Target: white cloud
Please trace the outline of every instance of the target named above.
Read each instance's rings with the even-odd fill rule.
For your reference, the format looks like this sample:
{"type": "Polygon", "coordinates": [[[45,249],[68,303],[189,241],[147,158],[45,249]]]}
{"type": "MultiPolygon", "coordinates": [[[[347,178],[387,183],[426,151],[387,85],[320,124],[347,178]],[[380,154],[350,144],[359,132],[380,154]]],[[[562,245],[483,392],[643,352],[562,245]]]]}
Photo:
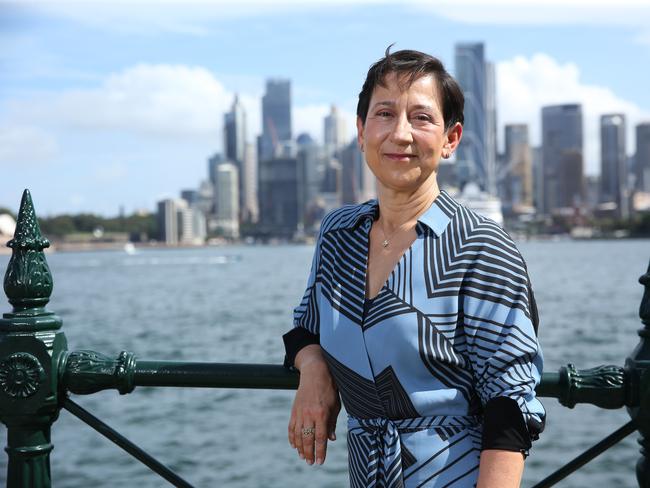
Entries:
{"type": "MultiPolygon", "coordinates": [[[[212,72],[202,67],[179,65],[156,65],[140,64],[109,75],[95,87],[50,93],[40,93],[7,102],[9,109],[5,121],[23,125],[51,127],[54,132],[63,130],[74,139],[82,137],[88,131],[101,135],[108,132],[120,132],[132,136],[166,140],[199,139],[213,143],[215,150],[220,150],[222,145],[223,114],[230,109],[235,93],[227,88],[212,72]]],[[[309,132],[316,140],[322,141],[323,117],[329,113],[329,104],[293,106],[293,133],[309,132]]],[[[24,147],[26,151],[41,151],[31,156],[50,154],[56,146],[51,138],[38,144],[25,142],[27,137],[44,139],[45,134],[15,127],[3,137],[15,139],[15,143],[4,145],[0,150],[8,154],[9,148],[24,147]]],[[[247,138],[252,143],[261,130],[261,93],[238,92],[247,116],[247,138]]],[[[350,135],[354,135],[354,115],[344,110],[339,111],[346,120],[350,135]]],[[[259,79],[258,86],[263,87],[263,80],[259,79]]],[[[107,178],[111,175],[104,174],[97,177],[107,178]]],[[[250,89],[253,83],[248,83],[246,88],[250,89]]]]}
{"type": "Polygon", "coordinates": [[[500,124],[523,122],[529,124],[532,144],[539,145],[541,136],[541,106],[568,103],[581,103],[583,110],[583,123],[586,171],[592,174],[599,172],[600,157],[599,132],[599,116],[608,113],[625,113],[627,120],[628,142],[628,154],[633,151],[633,136],[634,125],[646,118],[650,118],[650,114],[631,102],[620,97],[605,87],[586,84],[581,81],[578,67],[571,63],[562,64],[546,54],[538,53],[529,58],[520,56],[497,64],[497,98],[500,124]]]}
{"type": "Polygon", "coordinates": [[[54,158],[59,152],[59,147],[57,141],[53,135],[38,127],[27,125],[16,125],[12,126],[6,125],[0,127],[0,166],[5,165],[14,165],[19,166],[24,164],[45,163],[54,158]]]}
{"type": "Polygon", "coordinates": [[[114,130],[143,135],[168,137],[207,136],[217,139],[222,123],[222,114],[231,103],[233,97],[210,72],[203,68],[178,65],[146,65],[142,64],[108,76],[97,88],[69,90],[61,92],[34,94],[31,98],[9,101],[9,120],[28,121],[32,123],[77,129],[104,131],[114,130]]]}

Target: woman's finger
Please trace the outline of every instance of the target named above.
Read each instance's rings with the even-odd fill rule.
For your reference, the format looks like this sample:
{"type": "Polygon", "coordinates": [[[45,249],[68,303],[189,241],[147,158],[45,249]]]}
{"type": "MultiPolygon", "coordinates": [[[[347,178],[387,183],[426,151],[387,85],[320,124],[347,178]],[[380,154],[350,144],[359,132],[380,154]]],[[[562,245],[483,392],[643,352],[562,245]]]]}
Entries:
{"type": "Polygon", "coordinates": [[[336,428],[337,416],[335,415],[330,415],[330,417],[328,427],[328,439],[332,441],[336,441],[336,428]]]}
{"type": "Polygon", "coordinates": [[[301,459],[304,459],[303,447],[302,438],[302,431],[301,433],[303,422],[299,409],[296,414],[296,421],[294,425],[294,440],[295,446],[301,459]]]}
{"type": "Polygon", "coordinates": [[[291,411],[291,415],[289,420],[288,429],[288,440],[291,447],[295,449],[296,447],[295,439],[294,434],[296,422],[296,414],[295,407],[293,407],[291,411]]]}
{"type": "Polygon", "coordinates": [[[308,464],[313,464],[314,460],[314,449],[315,429],[314,422],[305,420],[310,417],[306,417],[303,421],[303,426],[300,430],[301,439],[302,443],[302,453],[305,460],[308,464]]]}
{"type": "Polygon", "coordinates": [[[315,457],[315,462],[318,464],[323,464],[325,460],[327,448],[328,428],[328,423],[324,419],[320,419],[316,422],[315,429],[315,437],[314,441],[315,457]]]}

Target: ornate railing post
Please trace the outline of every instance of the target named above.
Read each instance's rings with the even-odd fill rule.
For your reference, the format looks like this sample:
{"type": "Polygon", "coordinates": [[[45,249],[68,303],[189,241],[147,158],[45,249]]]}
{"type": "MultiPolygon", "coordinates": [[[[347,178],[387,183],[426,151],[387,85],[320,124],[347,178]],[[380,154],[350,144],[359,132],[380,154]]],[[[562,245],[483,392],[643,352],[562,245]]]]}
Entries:
{"type": "Polygon", "coordinates": [[[4,279],[4,290],[13,308],[12,313],[5,313],[0,320],[0,419],[7,427],[7,445],[8,461],[7,486],[12,488],[25,487],[41,488],[51,486],[50,465],[50,453],[53,447],[50,441],[50,429],[59,412],[57,397],[57,363],[61,352],[66,349],[66,338],[60,330],[61,319],[45,309],[53,288],[52,277],[43,252],[50,243],[42,237],[29,192],[25,190],[22,199],[14,238],[7,245],[13,250],[4,279]]]}
{"type": "Polygon", "coordinates": [[[639,405],[628,408],[629,415],[635,420],[637,428],[641,435],[639,442],[641,446],[641,456],[636,467],[638,484],[642,488],[650,488],[650,265],[648,271],[640,277],[639,281],[645,288],[640,307],[639,314],[644,327],[638,331],[640,342],[626,361],[626,368],[631,372],[630,385],[630,393],[631,397],[628,405],[639,405]]]}

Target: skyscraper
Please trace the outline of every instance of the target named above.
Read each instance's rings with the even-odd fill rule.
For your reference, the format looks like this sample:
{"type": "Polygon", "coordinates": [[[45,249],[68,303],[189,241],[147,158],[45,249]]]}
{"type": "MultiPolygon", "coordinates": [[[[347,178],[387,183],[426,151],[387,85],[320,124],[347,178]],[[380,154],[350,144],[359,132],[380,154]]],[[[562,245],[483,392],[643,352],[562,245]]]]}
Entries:
{"type": "Polygon", "coordinates": [[[237,165],[243,162],[246,140],[246,117],[244,109],[236,94],[230,112],[224,113],[224,152],[226,158],[237,165]]]}
{"type": "Polygon", "coordinates": [[[640,191],[650,192],[650,122],[647,122],[636,125],[636,150],[635,157],[636,189],[640,191]]]}
{"type": "Polygon", "coordinates": [[[470,181],[477,183],[482,189],[487,189],[488,180],[487,157],[487,140],[488,136],[487,125],[488,112],[487,99],[487,77],[483,43],[460,43],[455,46],[455,74],[465,96],[464,123],[463,139],[457,150],[458,179],[461,186],[470,181]]]}
{"type": "Polygon", "coordinates": [[[580,205],[584,202],[583,149],[582,113],[581,105],[575,104],[542,107],[542,140],[543,194],[542,211],[546,214],[550,214],[553,210],[580,205]]]}
{"type": "Polygon", "coordinates": [[[305,210],[314,205],[317,200],[321,187],[322,182],[324,177],[326,162],[324,149],[315,143],[311,137],[306,134],[301,134],[298,138],[298,147],[297,156],[299,168],[301,185],[300,190],[301,194],[301,198],[304,203],[305,210]]]}
{"type": "Polygon", "coordinates": [[[336,106],[332,104],[330,114],[324,118],[324,143],[326,152],[328,156],[334,155],[338,151],[347,143],[346,138],[345,121],[340,115],[336,106]]]}
{"type": "Polygon", "coordinates": [[[627,203],[626,193],[627,171],[625,116],[621,114],[607,114],[600,117],[601,156],[600,203],[606,203],[611,202],[616,204],[618,217],[626,214],[627,203]]]}
{"type": "Polygon", "coordinates": [[[238,191],[239,187],[237,167],[232,163],[227,162],[218,166],[217,173],[216,193],[217,197],[216,226],[224,237],[233,238],[239,237],[239,198],[238,191]]]}
{"type": "Polygon", "coordinates": [[[291,97],[291,84],[290,80],[282,79],[268,79],[266,83],[266,92],[262,99],[262,133],[259,139],[258,150],[258,156],[260,161],[264,161],[274,157],[276,148],[283,142],[292,140],[291,97]]]}
{"type": "Polygon", "coordinates": [[[533,202],[532,157],[528,136],[528,126],[525,124],[509,124],[505,126],[505,155],[504,159],[506,168],[504,178],[505,202],[509,203],[514,211],[523,210],[523,208],[532,206],[533,202]]]}
{"type": "Polygon", "coordinates": [[[487,61],[486,66],[486,152],[485,156],[486,184],[485,188],[491,195],[496,195],[497,140],[497,117],[496,82],[495,67],[493,63],[487,61]]]}
{"type": "Polygon", "coordinates": [[[242,219],[248,215],[242,215],[245,213],[247,197],[247,177],[246,173],[247,167],[245,163],[246,153],[246,115],[243,107],[236,94],[230,111],[224,115],[224,150],[226,159],[236,166],[238,177],[238,209],[240,209],[242,219]]]}
{"type": "Polygon", "coordinates": [[[161,241],[168,245],[188,244],[195,245],[199,245],[205,243],[206,231],[206,224],[205,215],[196,207],[190,207],[184,199],[167,199],[158,202],[158,211],[157,215],[161,241]]]}
{"type": "Polygon", "coordinates": [[[245,147],[244,166],[243,173],[239,176],[243,181],[242,187],[243,187],[244,198],[243,207],[241,212],[243,221],[253,223],[257,222],[259,217],[258,194],[258,160],[255,145],[251,143],[247,143],[245,147]]]}
{"type": "Polygon", "coordinates": [[[262,234],[290,239],[293,237],[302,221],[302,215],[303,204],[300,190],[302,183],[297,158],[277,158],[259,161],[259,196],[260,218],[259,227],[262,234]]]}

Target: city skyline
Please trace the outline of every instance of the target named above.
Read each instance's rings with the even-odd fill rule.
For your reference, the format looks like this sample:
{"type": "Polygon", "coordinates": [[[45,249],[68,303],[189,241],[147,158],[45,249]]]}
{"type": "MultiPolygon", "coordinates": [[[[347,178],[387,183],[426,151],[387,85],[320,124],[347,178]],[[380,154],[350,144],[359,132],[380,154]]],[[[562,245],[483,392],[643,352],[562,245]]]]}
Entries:
{"type": "MultiPolygon", "coordinates": [[[[332,104],[337,105],[352,140],[356,97],[368,65],[378,59],[387,45],[396,41],[394,49],[415,48],[438,55],[454,74],[453,44],[465,42],[485,42],[486,58],[496,65],[499,150],[503,151],[504,125],[527,123],[532,147],[541,142],[541,106],[575,102],[583,106],[585,173],[600,173],[600,116],[610,113],[625,113],[628,155],[634,151],[635,125],[649,119],[650,95],[639,86],[647,68],[641,64],[637,76],[620,76],[619,70],[649,57],[650,43],[644,41],[643,19],[648,19],[648,7],[618,7],[612,26],[600,27],[602,20],[577,19],[570,8],[562,26],[542,20],[533,25],[507,18],[478,22],[462,4],[452,15],[413,3],[402,9],[384,2],[372,11],[360,4],[333,9],[330,1],[312,9],[281,6],[295,15],[281,23],[279,12],[246,12],[204,15],[190,12],[176,18],[173,26],[165,25],[159,12],[149,25],[137,14],[131,24],[108,26],[108,19],[127,15],[118,9],[98,10],[107,17],[80,8],[76,14],[50,1],[46,7],[3,2],[4,38],[12,42],[0,60],[5,67],[0,94],[0,168],[5,186],[0,194],[0,205],[16,209],[22,187],[31,187],[41,214],[87,211],[113,216],[122,204],[128,212],[141,207],[152,209],[156,200],[177,195],[180,188],[195,187],[204,176],[206,159],[222,150],[223,115],[229,111],[237,92],[247,115],[247,142],[252,144],[261,132],[261,99],[267,77],[291,79],[293,91],[293,136],[306,132],[322,143],[322,123],[332,104]],[[409,21],[415,29],[427,24],[420,17],[436,22],[438,35],[431,38],[409,32],[380,33],[369,40],[360,40],[389,19],[409,21]],[[570,32],[574,37],[577,31],[590,42],[560,45],[570,32]],[[245,25],[251,39],[226,38],[245,25]],[[71,39],[87,39],[85,48],[70,46],[71,39]],[[291,36],[304,43],[286,44],[291,36]],[[333,38],[327,42],[323,36],[327,30],[333,38]],[[337,54],[343,43],[350,48],[337,54]],[[311,48],[314,58],[304,58],[311,48]],[[201,24],[204,31],[189,28],[201,24]],[[258,44],[263,37],[269,46],[258,44]],[[534,34],[522,39],[524,31],[534,34]]],[[[143,3],[135,12],[148,11],[143,3]]]]}

